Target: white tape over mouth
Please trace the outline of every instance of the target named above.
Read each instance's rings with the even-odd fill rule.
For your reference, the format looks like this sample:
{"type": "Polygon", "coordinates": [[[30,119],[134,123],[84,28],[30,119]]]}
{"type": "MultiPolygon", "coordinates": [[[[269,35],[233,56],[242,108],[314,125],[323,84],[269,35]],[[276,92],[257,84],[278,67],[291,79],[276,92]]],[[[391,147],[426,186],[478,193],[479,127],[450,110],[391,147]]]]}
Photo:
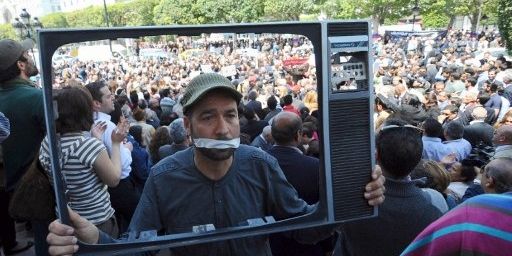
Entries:
{"type": "Polygon", "coordinates": [[[237,138],[229,140],[219,140],[204,138],[193,138],[194,144],[196,147],[201,148],[217,149],[238,148],[240,144],[240,138],[237,138]]]}

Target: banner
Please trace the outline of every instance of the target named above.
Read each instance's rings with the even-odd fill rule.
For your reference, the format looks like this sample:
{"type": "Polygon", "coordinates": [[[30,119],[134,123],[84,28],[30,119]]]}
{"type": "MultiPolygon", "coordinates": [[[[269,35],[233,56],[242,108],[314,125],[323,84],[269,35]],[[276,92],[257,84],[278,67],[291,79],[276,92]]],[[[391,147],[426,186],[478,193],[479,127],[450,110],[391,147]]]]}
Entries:
{"type": "Polygon", "coordinates": [[[384,38],[395,39],[406,37],[414,36],[417,37],[431,38],[433,39],[440,36],[441,37],[445,37],[447,33],[447,29],[442,31],[419,31],[415,32],[411,31],[386,31],[385,34],[384,38]]]}
{"type": "Polygon", "coordinates": [[[235,76],[237,73],[236,66],[234,65],[229,65],[231,66],[226,66],[221,68],[220,74],[226,77],[235,76]]]}

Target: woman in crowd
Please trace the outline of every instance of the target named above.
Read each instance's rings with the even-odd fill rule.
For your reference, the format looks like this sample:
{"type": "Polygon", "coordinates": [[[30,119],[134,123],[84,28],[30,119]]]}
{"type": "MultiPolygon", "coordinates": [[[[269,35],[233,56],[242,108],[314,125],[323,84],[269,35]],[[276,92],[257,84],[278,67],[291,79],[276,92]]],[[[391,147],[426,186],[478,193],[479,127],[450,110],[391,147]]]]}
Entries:
{"type": "MultiPolygon", "coordinates": [[[[58,141],[60,150],[59,157],[62,173],[65,179],[68,191],[68,203],[69,207],[94,224],[101,230],[113,236],[118,236],[118,229],[107,187],[114,187],[119,183],[121,172],[120,149],[121,144],[125,138],[128,127],[126,121],[121,121],[112,133],[112,151],[110,157],[102,141],[98,139],[106,129],[105,124],[100,122],[93,126],[92,98],[88,91],[82,88],[74,87],[66,87],[60,90],[53,90],[54,99],[57,103],[58,113],[56,123],[56,131],[59,137],[58,141]],[[88,134],[90,130],[93,137],[88,134]]],[[[49,151],[49,141],[47,136],[41,145],[39,159],[44,169],[51,175],[51,165],[49,151]]]]}
{"type": "Polygon", "coordinates": [[[162,126],[157,129],[156,130],[151,141],[150,145],[148,146],[152,164],[155,164],[163,158],[159,155],[159,148],[162,146],[166,145],[170,145],[172,142],[171,138],[169,134],[169,128],[166,126],[162,126]]]}
{"type": "Polygon", "coordinates": [[[411,175],[411,179],[420,179],[418,186],[422,188],[429,188],[437,191],[441,193],[445,199],[449,209],[454,208],[457,204],[456,199],[452,191],[448,189],[450,182],[450,177],[448,173],[444,167],[440,164],[434,161],[430,160],[421,160],[420,162],[412,172],[411,175]]]}

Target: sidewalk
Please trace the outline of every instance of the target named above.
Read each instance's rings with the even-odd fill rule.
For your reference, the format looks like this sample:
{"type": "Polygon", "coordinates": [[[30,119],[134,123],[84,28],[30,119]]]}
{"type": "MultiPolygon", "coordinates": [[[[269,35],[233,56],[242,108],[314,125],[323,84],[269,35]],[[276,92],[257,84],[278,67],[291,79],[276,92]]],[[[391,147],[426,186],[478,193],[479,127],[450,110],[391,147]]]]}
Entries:
{"type": "MultiPolygon", "coordinates": [[[[17,240],[18,242],[23,244],[27,241],[33,241],[33,235],[32,233],[25,230],[25,223],[16,223],[17,240]]],[[[19,256],[35,256],[35,250],[33,245],[30,249],[14,255],[19,256]]],[[[4,256],[3,251],[4,250],[0,250],[0,255],[4,256]]]]}

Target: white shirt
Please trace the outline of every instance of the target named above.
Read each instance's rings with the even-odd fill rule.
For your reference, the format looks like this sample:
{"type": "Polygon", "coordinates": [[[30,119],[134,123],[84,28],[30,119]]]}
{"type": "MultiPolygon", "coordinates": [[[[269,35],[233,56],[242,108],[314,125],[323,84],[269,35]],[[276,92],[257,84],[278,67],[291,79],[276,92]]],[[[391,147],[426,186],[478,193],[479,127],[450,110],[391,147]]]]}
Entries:
{"type": "MultiPolygon", "coordinates": [[[[101,138],[102,141],[105,145],[110,156],[112,149],[112,144],[111,135],[114,130],[116,126],[111,120],[111,116],[107,114],[100,112],[96,112],[95,119],[95,123],[101,121],[105,121],[107,126],[107,127],[101,138]]],[[[131,166],[132,160],[131,153],[129,149],[123,146],[120,147],[121,167],[121,179],[127,178],[131,171],[131,166]]]]}

